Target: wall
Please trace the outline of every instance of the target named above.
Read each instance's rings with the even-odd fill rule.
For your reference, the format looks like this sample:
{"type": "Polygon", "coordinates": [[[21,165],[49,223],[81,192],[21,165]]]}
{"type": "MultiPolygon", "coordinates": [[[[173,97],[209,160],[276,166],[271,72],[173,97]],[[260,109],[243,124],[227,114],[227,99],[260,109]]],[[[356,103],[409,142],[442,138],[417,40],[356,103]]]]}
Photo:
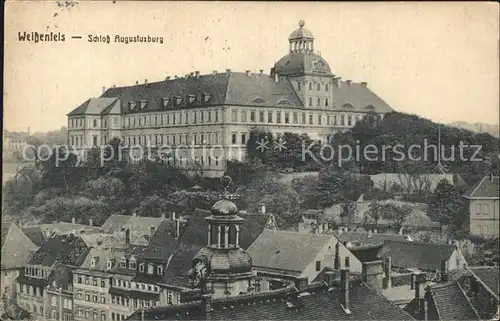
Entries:
{"type": "Polygon", "coordinates": [[[499,200],[487,199],[482,200],[478,200],[474,199],[469,201],[470,227],[470,232],[472,235],[492,237],[495,236],[499,237],[499,200]]]}
{"type": "Polygon", "coordinates": [[[12,298],[16,298],[17,292],[16,278],[19,276],[20,269],[15,269],[3,270],[2,268],[1,272],[0,287],[0,297],[4,297],[3,296],[5,292],[7,296],[12,298]]]}

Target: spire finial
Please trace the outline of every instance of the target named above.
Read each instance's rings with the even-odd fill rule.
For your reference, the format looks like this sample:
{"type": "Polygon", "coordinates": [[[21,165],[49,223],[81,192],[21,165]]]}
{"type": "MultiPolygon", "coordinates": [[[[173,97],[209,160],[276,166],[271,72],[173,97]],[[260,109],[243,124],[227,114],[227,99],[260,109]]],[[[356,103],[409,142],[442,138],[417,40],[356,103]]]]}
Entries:
{"type": "Polygon", "coordinates": [[[305,23],[305,21],[304,20],[300,20],[298,25],[299,25],[300,28],[304,27],[305,23]]]}
{"type": "Polygon", "coordinates": [[[228,188],[232,181],[231,177],[227,175],[221,177],[220,182],[224,190],[223,193],[223,198],[227,198],[229,197],[228,188]]]}

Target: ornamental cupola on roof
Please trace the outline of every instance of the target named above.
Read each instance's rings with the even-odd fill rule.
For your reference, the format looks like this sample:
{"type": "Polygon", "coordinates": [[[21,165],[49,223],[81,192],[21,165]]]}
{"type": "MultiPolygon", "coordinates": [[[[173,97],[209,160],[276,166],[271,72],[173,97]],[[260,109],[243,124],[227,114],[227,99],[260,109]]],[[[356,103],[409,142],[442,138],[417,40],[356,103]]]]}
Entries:
{"type": "Polygon", "coordinates": [[[289,35],[290,52],[314,52],[314,38],[310,30],[304,28],[305,23],[302,19],[299,22],[299,28],[293,32],[289,35]]]}
{"type": "Polygon", "coordinates": [[[220,180],[225,187],[223,197],[212,206],[211,215],[205,218],[208,224],[207,243],[206,247],[201,249],[194,258],[192,268],[189,273],[191,277],[194,287],[199,288],[203,291],[211,293],[216,297],[224,297],[238,295],[241,293],[247,293],[251,291],[254,277],[252,271],[252,260],[245,250],[240,248],[240,232],[244,219],[237,215],[238,209],[236,205],[230,200],[230,196],[227,190],[231,180],[227,175],[220,180]]]}

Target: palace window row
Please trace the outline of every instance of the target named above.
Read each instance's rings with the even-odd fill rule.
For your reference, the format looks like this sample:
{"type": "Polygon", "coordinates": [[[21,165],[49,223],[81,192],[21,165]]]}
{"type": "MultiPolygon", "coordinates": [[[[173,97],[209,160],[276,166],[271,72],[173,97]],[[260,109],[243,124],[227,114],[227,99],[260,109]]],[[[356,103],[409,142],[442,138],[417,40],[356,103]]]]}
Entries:
{"type": "Polygon", "coordinates": [[[111,300],[112,304],[113,304],[126,307],[131,307],[131,306],[135,309],[146,307],[154,307],[160,304],[159,299],[158,301],[152,300],[147,300],[132,298],[116,295],[111,295],[111,300]]]}
{"type": "Polygon", "coordinates": [[[30,285],[22,284],[18,284],[18,289],[20,293],[23,293],[27,295],[40,297],[44,297],[44,288],[30,285]]]}
{"type": "Polygon", "coordinates": [[[134,146],[172,146],[183,145],[187,146],[196,145],[216,145],[221,143],[219,134],[218,132],[214,133],[209,132],[207,133],[200,132],[198,133],[193,133],[189,134],[185,133],[160,134],[129,136],[125,137],[125,145],[129,147],[134,146]]]}
{"type": "Polygon", "coordinates": [[[25,275],[27,276],[39,278],[47,278],[50,274],[51,273],[50,269],[38,267],[28,266],[26,266],[25,269],[25,275]]]}
{"type": "Polygon", "coordinates": [[[109,284],[109,278],[104,278],[92,276],[93,277],[87,276],[77,275],[76,278],[76,283],[79,284],[91,285],[97,287],[107,287],[109,284]]]}
{"type": "Polygon", "coordinates": [[[106,321],[106,317],[107,313],[106,310],[91,309],[89,308],[78,307],[75,312],[79,318],[85,318],[85,320],[102,321],[106,321]]]}
{"type": "Polygon", "coordinates": [[[219,110],[199,110],[201,111],[183,112],[175,112],[158,115],[151,115],[147,116],[145,115],[125,116],[122,120],[122,124],[124,128],[132,128],[153,126],[174,125],[202,124],[213,123],[218,123],[220,119],[219,114],[219,110]]]}
{"type": "Polygon", "coordinates": [[[84,301],[97,303],[106,304],[106,294],[101,293],[78,290],[76,298],[80,300],[84,300],[84,301]]]}
{"type": "MultiPolygon", "coordinates": [[[[322,89],[322,87],[325,92],[329,92],[329,85],[328,83],[324,83],[316,82],[316,91],[321,91],[322,89]]],[[[308,87],[307,87],[309,91],[312,91],[313,89],[313,82],[307,82],[308,87]]],[[[297,82],[297,90],[300,91],[301,91],[301,81],[297,82]]]]}

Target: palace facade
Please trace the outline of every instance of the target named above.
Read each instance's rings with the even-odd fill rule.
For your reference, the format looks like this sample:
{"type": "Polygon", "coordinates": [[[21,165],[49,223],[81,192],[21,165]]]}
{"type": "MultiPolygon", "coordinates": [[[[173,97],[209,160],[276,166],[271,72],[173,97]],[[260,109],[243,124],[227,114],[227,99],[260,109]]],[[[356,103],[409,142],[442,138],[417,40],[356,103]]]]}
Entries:
{"type": "Polygon", "coordinates": [[[131,86],[108,88],[99,98],[90,98],[68,114],[69,144],[76,151],[81,152],[105,144],[115,137],[121,139],[128,156],[135,159],[145,152],[138,147],[145,148],[149,146],[153,149],[166,145],[182,152],[172,153],[171,163],[184,168],[202,168],[208,176],[221,176],[225,169],[225,160],[244,157],[247,140],[252,129],[261,128],[278,135],[288,132],[300,134],[307,133],[312,139],[325,141],[328,136],[351,128],[367,113],[374,112],[382,116],[393,109],[369,89],[366,82],[356,83],[334,75],[327,61],[314,51],[314,37],[301,20],[298,28],[289,37],[289,52],[276,63],[268,76],[262,69],[258,73],[225,71],[202,75],[197,71],[182,77],[168,77],[163,81],[138,83],[131,86]]]}

